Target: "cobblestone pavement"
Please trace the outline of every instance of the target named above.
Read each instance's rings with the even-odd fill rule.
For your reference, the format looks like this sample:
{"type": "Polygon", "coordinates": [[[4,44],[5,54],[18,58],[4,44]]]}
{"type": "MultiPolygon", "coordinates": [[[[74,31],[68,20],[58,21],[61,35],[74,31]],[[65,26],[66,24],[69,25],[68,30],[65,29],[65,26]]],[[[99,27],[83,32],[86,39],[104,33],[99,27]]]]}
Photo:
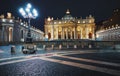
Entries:
{"type": "Polygon", "coordinates": [[[120,76],[120,52],[98,52],[100,53],[85,51],[63,51],[65,52],[60,52],[48,53],[32,55],[24,56],[12,57],[8,58],[4,58],[0,59],[0,76],[120,76]]]}

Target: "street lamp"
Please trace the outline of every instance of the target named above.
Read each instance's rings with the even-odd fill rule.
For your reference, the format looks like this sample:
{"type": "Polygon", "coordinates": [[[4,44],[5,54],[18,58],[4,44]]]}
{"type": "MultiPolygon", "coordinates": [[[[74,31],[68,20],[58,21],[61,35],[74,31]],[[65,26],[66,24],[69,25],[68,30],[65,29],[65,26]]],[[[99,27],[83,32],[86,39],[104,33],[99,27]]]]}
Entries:
{"type": "Polygon", "coordinates": [[[31,34],[30,25],[30,21],[31,19],[35,19],[38,15],[37,10],[32,8],[32,6],[29,2],[24,10],[24,8],[20,8],[19,11],[23,17],[28,19],[28,31],[27,35],[26,42],[32,42],[31,34]]]}

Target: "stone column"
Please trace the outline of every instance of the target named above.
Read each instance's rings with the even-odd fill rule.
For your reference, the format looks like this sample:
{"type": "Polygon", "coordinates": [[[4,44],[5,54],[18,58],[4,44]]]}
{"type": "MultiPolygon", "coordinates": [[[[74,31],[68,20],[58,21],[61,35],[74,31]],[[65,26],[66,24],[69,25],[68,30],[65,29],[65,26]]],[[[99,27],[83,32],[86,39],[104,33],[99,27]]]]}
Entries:
{"type": "Polygon", "coordinates": [[[64,39],[68,39],[66,38],[67,36],[67,31],[65,27],[64,30],[64,34],[65,32],[64,39]]]}
{"type": "Polygon", "coordinates": [[[78,32],[76,30],[76,39],[78,39],[78,32]]]}
{"type": "Polygon", "coordinates": [[[83,39],[83,31],[82,33],[83,29],[82,31],[83,28],[81,28],[81,39],[83,39]]]}
{"type": "Polygon", "coordinates": [[[58,26],[56,29],[56,37],[57,35],[56,39],[58,39],[58,26]]]}
{"type": "Polygon", "coordinates": [[[55,39],[54,38],[54,32],[53,34],[54,30],[53,32],[54,29],[52,24],[51,29],[51,40],[55,39]]]}
{"type": "Polygon", "coordinates": [[[78,39],[78,32],[77,34],[78,30],[77,32],[77,25],[75,28],[75,39],[78,39]]]}
{"type": "Polygon", "coordinates": [[[88,39],[88,27],[86,27],[86,39],[88,39]]]}
{"type": "Polygon", "coordinates": [[[74,39],[72,37],[73,37],[72,33],[72,29],[71,31],[71,39],[74,39]]]}
{"type": "Polygon", "coordinates": [[[93,26],[92,28],[92,38],[94,41],[95,38],[95,34],[93,26]]]}
{"type": "Polygon", "coordinates": [[[63,34],[62,37],[62,39],[65,39],[64,32],[64,27],[62,33],[63,34]]]}
{"type": "Polygon", "coordinates": [[[53,35],[53,39],[51,40],[54,40],[54,25],[52,25],[53,27],[52,26],[53,29],[53,33],[52,31],[53,35]]]}
{"type": "MultiPolygon", "coordinates": [[[[10,33],[9,28],[11,27],[6,27],[7,36],[7,40],[9,43],[9,35],[10,33]]],[[[12,31],[12,33],[13,33],[13,32],[12,31]]]]}
{"type": "Polygon", "coordinates": [[[63,28],[61,26],[61,33],[60,31],[61,37],[62,40],[63,38],[63,28]]]}
{"type": "Polygon", "coordinates": [[[4,30],[4,41],[8,42],[7,41],[7,27],[5,25],[4,30]]]}
{"type": "Polygon", "coordinates": [[[68,29],[66,29],[66,39],[68,39],[68,29]]]}
{"type": "Polygon", "coordinates": [[[5,42],[4,41],[4,26],[2,26],[2,36],[1,41],[5,42]]]}
{"type": "Polygon", "coordinates": [[[45,27],[45,35],[49,34],[48,33],[48,27],[45,27]]]}
{"type": "Polygon", "coordinates": [[[2,25],[1,34],[1,43],[3,40],[3,27],[2,25]]]}
{"type": "Polygon", "coordinates": [[[76,35],[75,26],[74,29],[74,39],[76,39],[76,35]]]}

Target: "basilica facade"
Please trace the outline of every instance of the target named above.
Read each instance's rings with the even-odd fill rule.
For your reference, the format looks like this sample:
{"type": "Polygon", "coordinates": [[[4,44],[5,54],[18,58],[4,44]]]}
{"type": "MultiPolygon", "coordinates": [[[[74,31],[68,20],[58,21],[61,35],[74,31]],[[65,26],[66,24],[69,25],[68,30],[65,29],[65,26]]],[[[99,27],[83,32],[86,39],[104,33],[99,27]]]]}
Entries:
{"type": "Polygon", "coordinates": [[[95,30],[94,32],[95,28],[95,24],[94,20],[95,21],[94,17],[93,17],[90,15],[84,19],[82,18],[71,17],[73,16],[71,15],[69,10],[67,10],[65,16],[60,19],[53,20],[55,19],[51,17],[49,17],[46,19],[45,20],[45,26],[44,24],[45,30],[45,37],[49,40],[53,40],[66,39],[64,40],[71,39],[87,39],[94,40],[95,38],[95,30]]]}

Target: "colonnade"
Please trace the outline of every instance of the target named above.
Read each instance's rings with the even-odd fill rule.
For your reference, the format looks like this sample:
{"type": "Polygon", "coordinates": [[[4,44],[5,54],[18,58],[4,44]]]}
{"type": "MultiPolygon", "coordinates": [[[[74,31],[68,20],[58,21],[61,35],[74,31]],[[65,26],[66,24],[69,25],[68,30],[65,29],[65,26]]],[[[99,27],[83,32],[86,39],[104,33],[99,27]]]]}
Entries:
{"type": "Polygon", "coordinates": [[[52,31],[47,33],[50,33],[48,34],[52,36],[48,37],[52,39],[50,40],[59,39],[93,39],[94,37],[94,31],[91,30],[94,30],[94,29],[88,30],[91,29],[87,27],[85,28],[80,28],[80,26],[78,31],[77,29],[79,28],[75,27],[59,27],[55,28],[57,27],[52,27],[51,30],[52,31]],[[91,33],[90,31],[91,31],[93,31],[91,33]],[[90,36],[91,34],[91,38],[90,36]]]}
{"type": "Polygon", "coordinates": [[[11,27],[13,26],[9,27],[5,25],[3,26],[1,26],[0,34],[1,32],[0,37],[0,41],[5,42],[9,42],[13,41],[13,27],[11,27]]]}

